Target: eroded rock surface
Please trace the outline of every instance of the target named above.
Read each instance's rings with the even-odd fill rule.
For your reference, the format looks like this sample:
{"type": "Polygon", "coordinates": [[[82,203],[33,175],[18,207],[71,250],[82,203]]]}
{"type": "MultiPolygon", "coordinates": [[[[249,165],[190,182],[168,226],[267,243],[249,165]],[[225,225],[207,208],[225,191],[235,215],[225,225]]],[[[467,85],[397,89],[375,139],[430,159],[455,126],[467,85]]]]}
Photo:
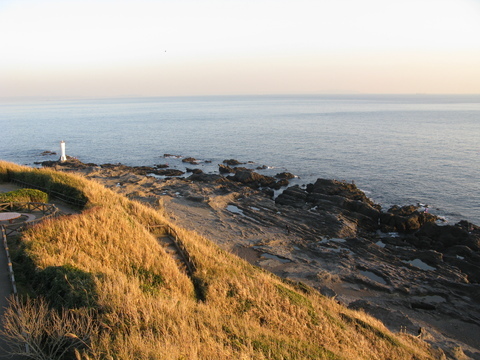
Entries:
{"type": "Polygon", "coordinates": [[[451,359],[458,354],[480,360],[480,228],[467,222],[450,225],[443,224],[417,206],[396,207],[383,211],[352,183],[319,178],[314,184],[287,187],[274,201],[271,191],[265,191],[267,184],[261,175],[251,171],[233,170],[231,175],[197,173],[185,178],[156,178],[148,176],[150,169],[114,165],[110,166],[79,165],[71,167],[62,164],[61,169],[78,171],[125,195],[155,205],[162,201],[172,220],[209,238],[223,248],[237,254],[252,263],[294,281],[301,281],[317,289],[323,294],[356,309],[362,309],[383,321],[393,331],[404,331],[421,337],[444,350],[451,359]]]}

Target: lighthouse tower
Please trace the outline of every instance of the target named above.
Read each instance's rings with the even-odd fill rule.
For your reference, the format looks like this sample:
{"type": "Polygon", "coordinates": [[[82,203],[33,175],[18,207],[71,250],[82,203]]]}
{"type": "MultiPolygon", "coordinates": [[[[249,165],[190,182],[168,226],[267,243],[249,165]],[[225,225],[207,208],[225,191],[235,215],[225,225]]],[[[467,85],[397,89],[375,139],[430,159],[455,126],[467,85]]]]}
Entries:
{"type": "Polygon", "coordinates": [[[60,144],[61,149],[61,153],[60,162],[63,162],[67,160],[65,149],[65,142],[62,140],[60,144]]]}

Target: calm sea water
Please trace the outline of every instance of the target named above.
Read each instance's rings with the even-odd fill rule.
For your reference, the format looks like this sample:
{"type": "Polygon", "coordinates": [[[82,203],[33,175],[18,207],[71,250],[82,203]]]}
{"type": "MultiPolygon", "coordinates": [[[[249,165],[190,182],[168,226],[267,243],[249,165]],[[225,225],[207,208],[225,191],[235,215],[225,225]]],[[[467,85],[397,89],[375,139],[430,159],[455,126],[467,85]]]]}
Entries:
{"type": "Polygon", "coordinates": [[[233,158],[271,167],[263,173],[270,175],[287,170],[298,176],[297,183],[310,183],[319,177],[352,180],[374,200],[385,206],[427,203],[434,212],[454,222],[464,218],[480,225],[480,96],[409,96],[344,95],[340,96],[269,96],[145,98],[78,100],[8,101],[0,102],[0,159],[33,166],[34,161],[53,160],[59,156],[43,157],[39,154],[46,150],[59,152],[59,141],[65,140],[68,154],[85,162],[104,163],[123,163],[129,165],[148,165],[168,163],[173,167],[185,167],[179,159],[163,158],[164,153],[195,157],[202,161],[211,160],[211,164],[202,162],[200,166],[206,171],[214,171],[224,159],[233,158]]]}

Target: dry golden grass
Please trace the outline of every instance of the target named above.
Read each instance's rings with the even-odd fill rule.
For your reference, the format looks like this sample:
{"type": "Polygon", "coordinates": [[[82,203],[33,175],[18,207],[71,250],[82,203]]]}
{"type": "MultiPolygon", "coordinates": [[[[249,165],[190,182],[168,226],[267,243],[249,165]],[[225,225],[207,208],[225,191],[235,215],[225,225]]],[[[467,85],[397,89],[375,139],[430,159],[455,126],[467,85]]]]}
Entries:
{"type": "MultiPolygon", "coordinates": [[[[47,170],[33,170],[0,161],[0,173],[31,171],[79,189],[89,201],[82,214],[49,220],[25,232],[21,238],[22,256],[31,262],[32,289],[42,296],[42,274],[58,274],[47,279],[69,294],[61,294],[66,299],[80,299],[80,308],[93,308],[92,317],[99,331],[88,338],[88,345],[77,348],[76,357],[86,359],[319,359],[435,359],[428,345],[413,337],[391,333],[378,321],[361,312],[352,311],[302,285],[292,284],[253,266],[233,255],[221,250],[213,243],[195,233],[169,223],[160,211],[129,200],[95,183],[78,176],[47,170]],[[195,273],[190,278],[159,244],[148,225],[165,224],[176,234],[195,264],[195,273]]],[[[64,307],[73,306],[65,301],[64,307]]]]}

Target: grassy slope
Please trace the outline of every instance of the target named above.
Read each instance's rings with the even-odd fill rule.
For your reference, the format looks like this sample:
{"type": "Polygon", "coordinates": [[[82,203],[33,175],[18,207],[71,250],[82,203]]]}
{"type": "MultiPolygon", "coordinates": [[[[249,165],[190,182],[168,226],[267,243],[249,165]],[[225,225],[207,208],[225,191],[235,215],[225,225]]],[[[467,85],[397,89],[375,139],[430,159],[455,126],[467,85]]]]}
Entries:
{"type": "Polygon", "coordinates": [[[19,268],[26,269],[25,263],[31,264],[29,277],[33,291],[44,296],[56,307],[90,307],[95,309],[94,321],[100,328],[90,339],[86,352],[90,358],[143,359],[433,359],[426,344],[410,336],[391,333],[379,322],[363,313],[349,310],[306,287],[288,283],[247,263],[240,259],[219,249],[216,245],[197,234],[168,223],[159,211],[129,200],[96,183],[77,176],[45,170],[35,170],[0,161],[0,180],[7,169],[15,173],[33,172],[43,177],[49,177],[80,190],[88,200],[87,208],[82,214],[46,221],[24,233],[21,241],[24,251],[19,258],[19,268]],[[154,224],[167,224],[174,228],[197,265],[193,281],[184,273],[158,243],[146,226],[154,224]],[[64,289],[63,298],[48,292],[54,282],[59,289],[64,289]],[[203,300],[198,300],[198,287],[203,291],[203,300]],[[48,287],[41,281],[49,281],[48,287]]]}

